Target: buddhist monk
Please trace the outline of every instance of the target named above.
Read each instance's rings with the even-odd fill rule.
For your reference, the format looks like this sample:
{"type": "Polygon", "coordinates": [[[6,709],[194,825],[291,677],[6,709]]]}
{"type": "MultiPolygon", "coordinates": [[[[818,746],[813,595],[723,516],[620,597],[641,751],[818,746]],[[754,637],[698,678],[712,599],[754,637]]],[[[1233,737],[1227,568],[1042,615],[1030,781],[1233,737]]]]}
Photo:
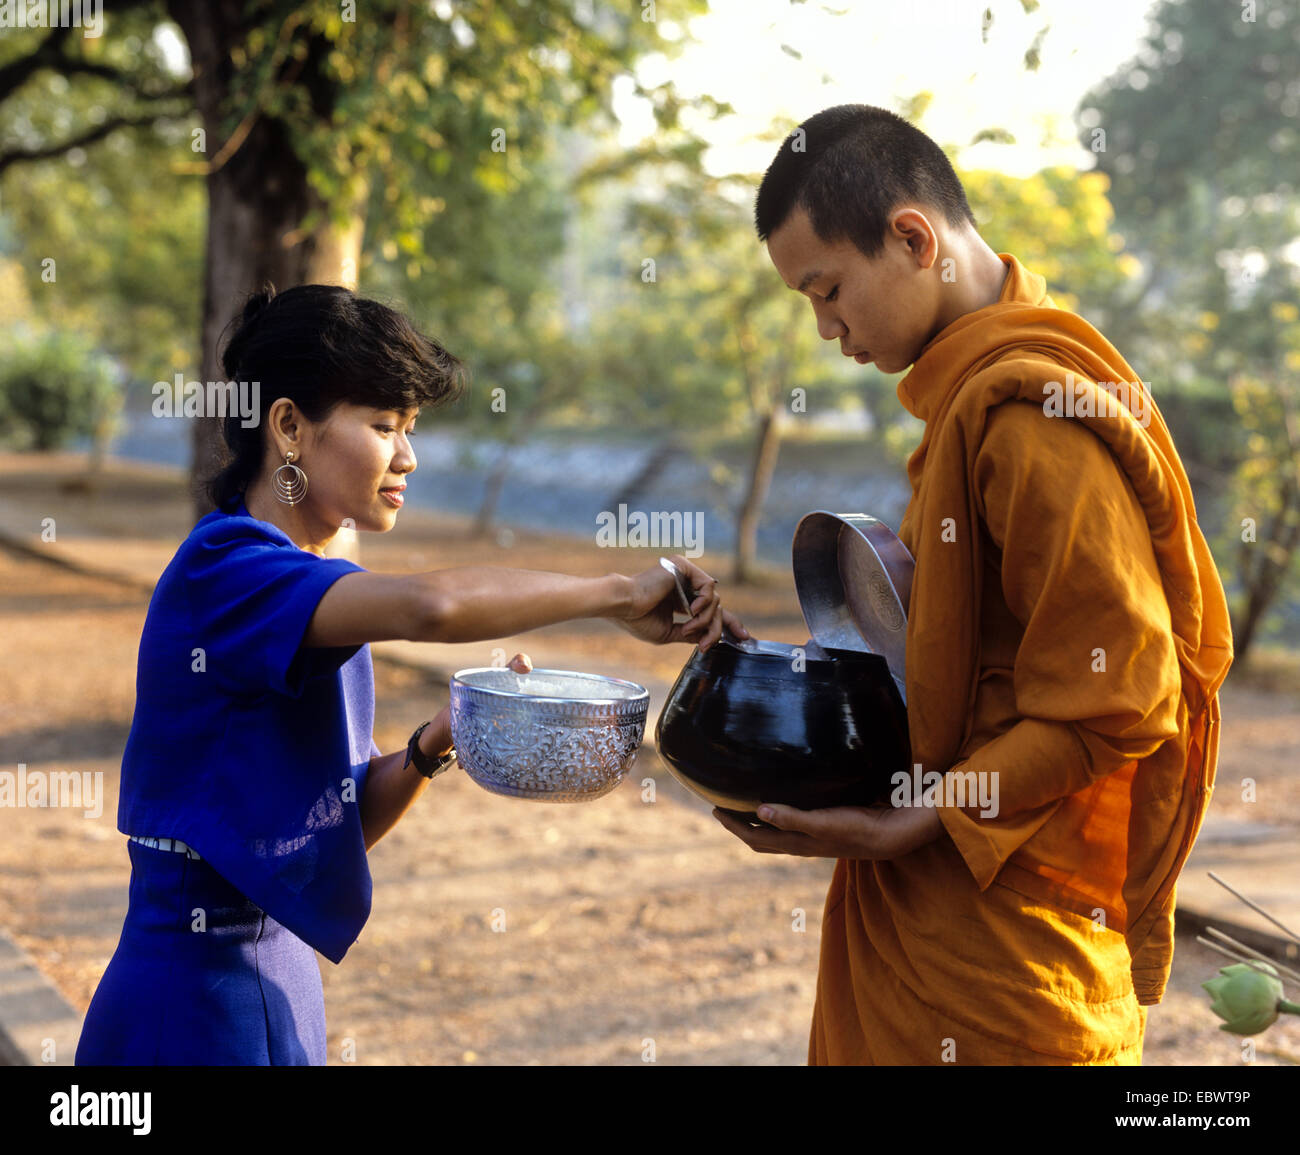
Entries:
{"type": "Polygon", "coordinates": [[[757,192],[755,224],[779,276],[810,301],[820,335],[858,362],[899,374],[898,399],[925,427],[907,466],[912,496],[898,531],[916,561],[908,616],[905,682],[915,786],[877,807],[802,811],[776,804],[759,809],[771,829],[749,827],[715,810],[716,819],[756,851],[837,859],[825,909],[808,1061],[815,1064],[1139,1064],[1147,1007],[1160,1002],[1170,969],[1176,880],[1201,823],[1214,778],[1218,748],[1218,691],[1233,657],[1225,596],[1196,516],[1187,477],[1147,383],[1092,324],[1054,303],[1041,276],[982,240],[961,184],[942,149],[904,119],[870,106],[840,106],[811,117],[784,142],[757,192]]]}

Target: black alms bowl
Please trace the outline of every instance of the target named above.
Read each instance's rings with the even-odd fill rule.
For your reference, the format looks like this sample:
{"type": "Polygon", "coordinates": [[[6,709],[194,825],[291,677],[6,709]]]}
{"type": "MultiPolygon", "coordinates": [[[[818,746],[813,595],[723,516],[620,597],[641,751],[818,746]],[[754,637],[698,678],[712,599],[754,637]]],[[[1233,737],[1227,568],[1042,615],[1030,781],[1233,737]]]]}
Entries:
{"type": "Polygon", "coordinates": [[[806,649],[773,642],[733,643],[723,639],[703,655],[696,649],[676,680],[657,724],[658,748],[674,775],[687,787],[713,805],[756,822],[755,809],[764,801],[807,809],[877,803],[887,799],[895,772],[909,770],[910,758],[906,709],[883,655],[828,648],[825,660],[806,656],[806,649]]]}

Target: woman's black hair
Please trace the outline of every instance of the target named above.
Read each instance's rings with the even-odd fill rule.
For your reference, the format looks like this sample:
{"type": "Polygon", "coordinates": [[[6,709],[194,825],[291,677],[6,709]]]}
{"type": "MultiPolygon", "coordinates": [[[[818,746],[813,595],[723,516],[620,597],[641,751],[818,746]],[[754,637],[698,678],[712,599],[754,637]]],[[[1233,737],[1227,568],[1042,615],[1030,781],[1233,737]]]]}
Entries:
{"type": "Polygon", "coordinates": [[[245,426],[238,411],[225,415],[222,432],[228,454],[219,471],[206,484],[207,496],[218,509],[224,508],[255,479],[264,461],[264,424],[269,407],[280,397],[287,397],[313,422],[322,420],[341,402],[401,411],[439,405],[457,399],[464,392],[466,373],[461,362],[399,312],[340,286],[308,284],[278,292],[270,285],[249,297],[241,313],[230,324],[239,324],[220,356],[227,380],[257,382],[260,409],[256,423],[245,426]]]}

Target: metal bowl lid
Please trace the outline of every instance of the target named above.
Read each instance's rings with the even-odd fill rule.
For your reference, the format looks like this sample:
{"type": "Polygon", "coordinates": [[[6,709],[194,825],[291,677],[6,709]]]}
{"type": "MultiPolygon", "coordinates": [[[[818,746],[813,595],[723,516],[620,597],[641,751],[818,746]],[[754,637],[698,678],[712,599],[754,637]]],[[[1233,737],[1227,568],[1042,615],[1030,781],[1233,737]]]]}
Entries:
{"type": "Polygon", "coordinates": [[[642,704],[648,701],[648,690],[640,684],[607,676],[575,671],[535,668],[524,675],[507,667],[476,667],[456,671],[451,682],[482,694],[521,701],[543,699],[594,706],[625,703],[642,704]]]}
{"type": "Polygon", "coordinates": [[[804,516],[796,528],[792,544],[792,564],[800,605],[813,640],[829,649],[866,651],[883,655],[905,702],[906,623],[914,562],[908,550],[887,526],[865,513],[837,514],[817,510],[804,516]]]}

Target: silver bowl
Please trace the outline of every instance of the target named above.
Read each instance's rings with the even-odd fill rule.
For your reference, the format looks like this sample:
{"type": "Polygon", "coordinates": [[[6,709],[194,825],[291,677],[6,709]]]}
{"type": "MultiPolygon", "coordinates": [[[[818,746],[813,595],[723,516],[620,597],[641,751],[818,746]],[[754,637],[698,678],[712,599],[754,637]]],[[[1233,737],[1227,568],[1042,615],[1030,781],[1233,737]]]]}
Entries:
{"type": "Polygon", "coordinates": [[[474,781],[489,791],[508,796],[558,802],[595,800],[617,787],[633,763],[644,734],[650,694],[643,686],[627,681],[574,671],[537,669],[523,675],[503,666],[459,670],[450,681],[451,729],[459,763],[474,781]]]}

